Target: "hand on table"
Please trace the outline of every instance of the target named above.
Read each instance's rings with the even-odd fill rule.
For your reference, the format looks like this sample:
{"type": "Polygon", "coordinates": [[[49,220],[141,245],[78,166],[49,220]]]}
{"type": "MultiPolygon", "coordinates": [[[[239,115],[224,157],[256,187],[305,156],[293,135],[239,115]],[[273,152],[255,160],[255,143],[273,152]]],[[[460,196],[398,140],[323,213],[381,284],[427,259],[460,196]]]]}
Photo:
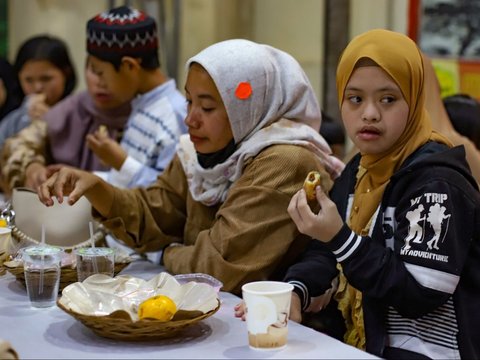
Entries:
{"type": "Polygon", "coordinates": [[[339,232],[343,225],[343,221],[334,202],[329,199],[320,186],[316,187],[316,197],[321,209],[316,215],[311,209],[307,201],[306,195],[303,189],[299,190],[292,198],[288,207],[288,212],[298,229],[301,233],[324,242],[328,242],[339,232]]]}

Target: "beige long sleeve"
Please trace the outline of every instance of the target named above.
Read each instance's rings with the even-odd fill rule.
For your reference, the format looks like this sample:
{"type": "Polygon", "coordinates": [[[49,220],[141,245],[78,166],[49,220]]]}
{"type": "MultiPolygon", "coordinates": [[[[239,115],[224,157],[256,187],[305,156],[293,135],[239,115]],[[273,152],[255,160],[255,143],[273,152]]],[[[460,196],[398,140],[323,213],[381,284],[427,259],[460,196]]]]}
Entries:
{"type": "Polygon", "coordinates": [[[34,121],[27,127],[23,129],[17,134],[6,141],[0,155],[0,163],[4,184],[8,188],[4,190],[9,193],[14,187],[23,186],[25,181],[25,171],[28,165],[34,162],[45,164],[46,160],[47,124],[43,121],[34,121]]]}

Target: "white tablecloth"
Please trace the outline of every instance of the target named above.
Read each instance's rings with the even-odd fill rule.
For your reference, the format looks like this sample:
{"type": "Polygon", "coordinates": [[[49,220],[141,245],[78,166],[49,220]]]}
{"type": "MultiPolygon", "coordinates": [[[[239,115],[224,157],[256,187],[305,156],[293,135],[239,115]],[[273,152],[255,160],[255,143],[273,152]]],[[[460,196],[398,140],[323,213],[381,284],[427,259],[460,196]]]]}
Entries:
{"type": "MultiPolygon", "coordinates": [[[[371,359],[375,357],[311,329],[291,321],[289,325],[288,344],[285,349],[274,351],[260,351],[249,348],[245,323],[234,317],[233,308],[241,299],[229,293],[220,292],[222,306],[216,314],[186,329],[176,338],[142,342],[125,342],[99,337],[72,317],[56,307],[41,309],[31,307],[25,289],[10,273],[0,277],[0,338],[9,341],[22,359],[110,359],[156,358],[161,359],[186,358],[207,358],[248,359],[261,358],[330,359],[371,359]]],[[[159,272],[158,267],[145,262],[134,262],[123,272],[147,279],[159,272]]]]}

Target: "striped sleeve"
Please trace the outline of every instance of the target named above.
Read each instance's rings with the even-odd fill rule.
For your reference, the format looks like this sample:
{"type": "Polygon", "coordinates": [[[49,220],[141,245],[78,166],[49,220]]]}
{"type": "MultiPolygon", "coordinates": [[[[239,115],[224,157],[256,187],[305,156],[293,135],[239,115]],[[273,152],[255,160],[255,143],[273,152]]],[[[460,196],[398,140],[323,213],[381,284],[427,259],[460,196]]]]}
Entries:
{"type": "Polygon", "coordinates": [[[345,224],[340,231],[335,237],[328,245],[334,254],[338,262],[342,262],[348,259],[355,251],[359,247],[362,242],[362,237],[356,234],[345,224]]]}

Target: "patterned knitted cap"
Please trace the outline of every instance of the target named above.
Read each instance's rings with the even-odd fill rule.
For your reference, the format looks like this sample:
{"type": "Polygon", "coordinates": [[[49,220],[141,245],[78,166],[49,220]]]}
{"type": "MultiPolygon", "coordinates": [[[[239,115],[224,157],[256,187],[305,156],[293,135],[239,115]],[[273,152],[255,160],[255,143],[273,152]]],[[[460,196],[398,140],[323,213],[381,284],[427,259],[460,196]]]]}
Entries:
{"type": "Polygon", "coordinates": [[[119,60],[124,56],[140,57],[151,54],[156,54],[158,50],[158,44],[156,24],[154,19],[143,12],[136,9],[125,6],[121,6],[99,14],[94,17],[87,22],[87,52],[92,55],[101,59],[109,61],[114,60],[119,60]]]}

